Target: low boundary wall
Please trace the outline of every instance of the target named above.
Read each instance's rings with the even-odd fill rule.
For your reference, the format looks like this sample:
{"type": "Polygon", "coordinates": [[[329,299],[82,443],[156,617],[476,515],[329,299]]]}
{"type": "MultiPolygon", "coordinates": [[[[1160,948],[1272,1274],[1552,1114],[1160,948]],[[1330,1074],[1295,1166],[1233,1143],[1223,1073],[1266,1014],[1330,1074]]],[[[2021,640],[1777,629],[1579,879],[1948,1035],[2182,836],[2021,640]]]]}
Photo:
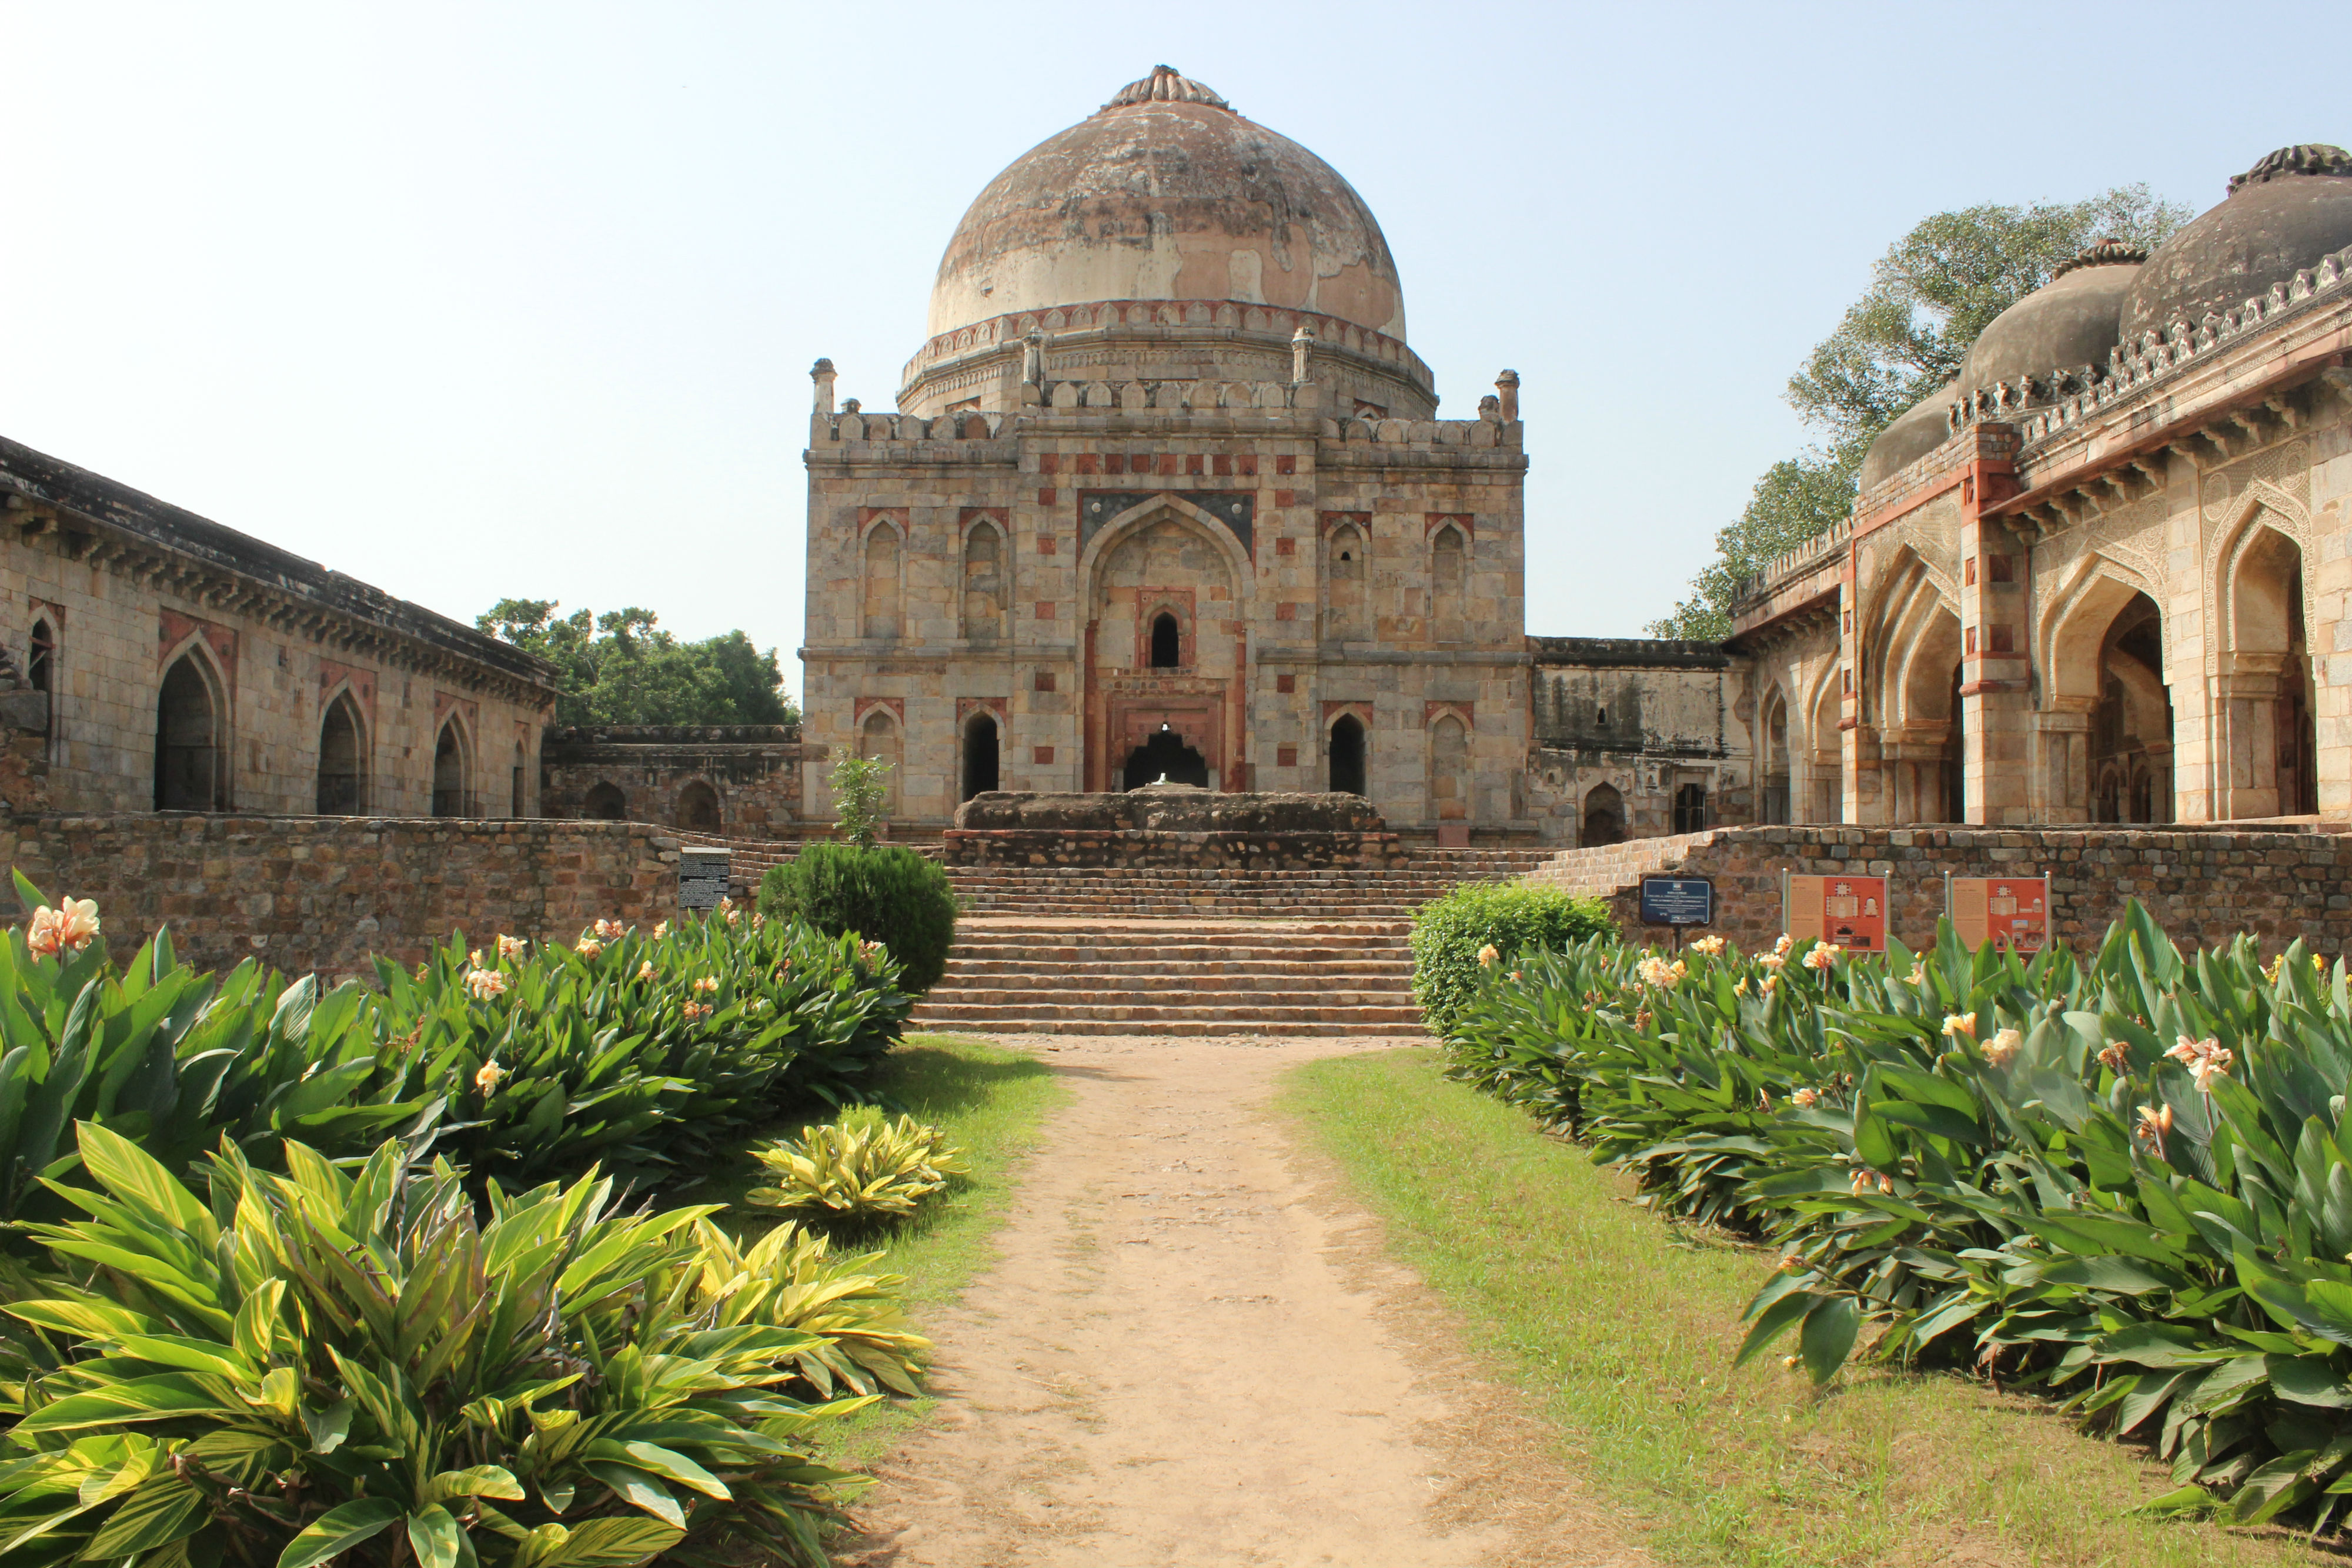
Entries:
{"type": "Polygon", "coordinates": [[[1807,825],[1735,827],[1560,852],[1522,880],[1605,898],[1631,938],[1664,938],[1664,931],[1639,924],[1638,886],[1642,874],[1658,873],[1710,877],[1717,887],[1717,931],[1746,949],[1771,944],[1781,931],[1780,874],[1865,874],[1889,877],[1890,932],[1915,949],[1931,942],[1943,907],[1943,876],[2046,875],[2052,880],[2051,936],[2080,951],[2094,944],[2128,900],[2136,897],[2181,943],[2212,946],[2250,931],[2272,952],[2299,936],[2330,955],[2352,946],[2352,834],[2104,828],[2029,830],[1950,827],[1875,828],[1807,825]]]}
{"type": "Polygon", "coordinates": [[[500,934],[570,940],[599,916],[651,924],[677,912],[678,841],[667,830],[635,823],[537,819],[471,820],[130,814],[101,816],[16,816],[0,822],[0,851],[53,901],[67,895],[97,899],[109,946],[123,960],[167,921],[179,954],[201,968],[226,967],[250,956],[289,973],[364,974],[372,952],[412,963],[457,928],[481,944],[500,934]]]}

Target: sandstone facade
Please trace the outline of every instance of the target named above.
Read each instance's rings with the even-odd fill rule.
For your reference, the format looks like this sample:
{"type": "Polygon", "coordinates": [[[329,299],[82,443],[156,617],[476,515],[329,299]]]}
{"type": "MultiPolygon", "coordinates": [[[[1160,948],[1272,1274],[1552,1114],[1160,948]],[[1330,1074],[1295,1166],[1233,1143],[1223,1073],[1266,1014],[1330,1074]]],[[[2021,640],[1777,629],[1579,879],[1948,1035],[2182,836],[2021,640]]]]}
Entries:
{"type": "Polygon", "coordinates": [[[41,735],[49,807],[77,812],[135,812],[163,809],[305,814],[510,817],[537,811],[540,734],[553,706],[552,672],[518,649],[253,538],[9,441],[0,443],[0,597],[7,604],[0,686],[18,687],[0,722],[41,735]]]}
{"type": "Polygon", "coordinates": [[[796,726],[609,726],[549,728],[542,742],[541,811],[550,817],[652,822],[705,837],[754,840],[798,838],[808,827],[803,810],[810,754],[796,726]]]}
{"type": "Polygon", "coordinates": [[[1849,522],[1769,565],[1739,603],[1734,648],[1755,663],[1755,749],[1767,820],[1857,823],[2226,822],[2284,817],[2352,821],[2352,155],[2307,146],[2274,152],[2232,183],[2228,198],[2148,255],[2104,243],[1985,329],[1957,381],[1892,425],[1871,451],[1849,522]]]}

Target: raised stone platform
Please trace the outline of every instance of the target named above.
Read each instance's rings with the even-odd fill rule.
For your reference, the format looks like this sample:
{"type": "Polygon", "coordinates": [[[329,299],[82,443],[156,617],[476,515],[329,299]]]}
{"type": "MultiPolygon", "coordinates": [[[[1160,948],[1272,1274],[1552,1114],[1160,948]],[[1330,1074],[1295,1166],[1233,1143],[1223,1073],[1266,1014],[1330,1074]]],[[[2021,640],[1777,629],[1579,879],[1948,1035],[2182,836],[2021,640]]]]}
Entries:
{"type": "Polygon", "coordinates": [[[1341,793],[1219,793],[1187,785],[1157,785],[1122,793],[982,792],[963,804],[943,839],[946,862],[960,866],[1162,867],[1267,870],[1341,867],[1384,869],[1403,863],[1408,854],[1372,805],[1361,796],[1341,793]]]}

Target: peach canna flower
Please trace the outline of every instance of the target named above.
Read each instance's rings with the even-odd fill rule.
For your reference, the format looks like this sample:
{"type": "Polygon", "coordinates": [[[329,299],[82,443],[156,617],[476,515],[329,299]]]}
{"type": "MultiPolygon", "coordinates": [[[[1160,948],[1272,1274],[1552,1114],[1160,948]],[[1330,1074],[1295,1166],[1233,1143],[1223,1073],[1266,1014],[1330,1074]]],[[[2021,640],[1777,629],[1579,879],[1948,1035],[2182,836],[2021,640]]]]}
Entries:
{"type": "Polygon", "coordinates": [[[1983,1046],[1983,1052],[1988,1061],[1996,1068],[2006,1068],[2016,1056],[2021,1046],[2021,1037],[2019,1030],[2012,1028],[2005,1028],[1999,1030],[1992,1040],[1983,1046]]]}

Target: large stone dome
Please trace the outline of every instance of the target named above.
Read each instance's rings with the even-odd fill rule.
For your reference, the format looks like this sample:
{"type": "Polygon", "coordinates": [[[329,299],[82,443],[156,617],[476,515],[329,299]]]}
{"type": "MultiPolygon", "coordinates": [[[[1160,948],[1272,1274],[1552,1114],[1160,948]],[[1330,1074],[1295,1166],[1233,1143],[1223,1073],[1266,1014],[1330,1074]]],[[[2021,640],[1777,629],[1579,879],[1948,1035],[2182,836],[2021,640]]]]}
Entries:
{"type": "Polygon", "coordinates": [[[1206,301],[1276,307],[1331,317],[1402,341],[1405,333],[1401,282],[1381,229],[1364,202],[1339,174],[1311,152],[1237,115],[1216,93],[1164,66],[1120,92],[1097,114],[1029,151],[990,183],[964,214],[942,256],[929,306],[929,333],[935,337],[992,318],[1103,301],[1206,301]]]}
{"type": "Polygon", "coordinates": [[[2103,365],[2119,339],[2121,308],[2147,259],[2147,252],[2105,239],[2060,268],[2053,280],[2020,299],[1983,328],[1966,357],[1958,382],[1959,395],[2026,377],[2045,378],[2053,371],[2103,365]]]}
{"type": "Polygon", "coordinates": [[[2168,333],[2175,320],[2200,327],[2207,314],[2228,311],[2352,243],[2352,154],[2340,148],[2315,144],[2282,149],[2231,182],[2227,199],[2173,235],[2152,255],[2125,302],[2120,323],[2124,340],[2135,341],[2146,332],[2168,333]]]}

